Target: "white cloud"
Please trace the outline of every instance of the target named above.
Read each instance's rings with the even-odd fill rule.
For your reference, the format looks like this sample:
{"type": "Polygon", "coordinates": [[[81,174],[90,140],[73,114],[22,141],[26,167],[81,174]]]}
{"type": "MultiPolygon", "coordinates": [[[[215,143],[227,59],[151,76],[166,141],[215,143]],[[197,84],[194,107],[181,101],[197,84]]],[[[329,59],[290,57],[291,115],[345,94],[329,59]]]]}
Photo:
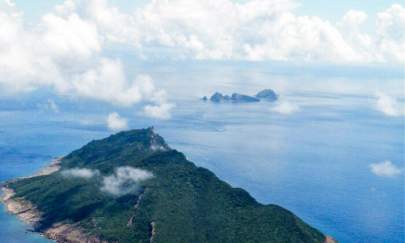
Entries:
{"type": "Polygon", "coordinates": [[[121,62],[118,60],[113,60],[102,58],[97,66],[88,70],[85,72],[75,76],[72,82],[73,87],[71,89],[80,96],[114,103],[128,106],[136,103],[141,100],[141,95],[137,86],[134,82],[130,83],[126,80],[123,68],[121,62]]]}
{"type": "MultiPolygon", "coordinates": [[[[123,65],[120,60],[103,57],[103,46],[107,37],[104,29],[100,29],[98,21],[109,14],[98,13],[96,19],[92,19],[92,15],[80,9],[78,5],[83,4],[89,8],[96,7],[106,1],[98,1],[84,2],[68,0],[56,7],[55,11],[44,15],[37,26],[29,28],[24,22],[22,15],[14,8],[4,9],[0,8],[0,69],[0,92],[8,92],[12,93],[32,91],[41,88],[49,88],[59,94],[82,97],[112,103],[117,105],[130,106],[139,102],[144,101],[154,104],[159,104],[166,101],[167,97],[164,91],[155,87],[152,79],[145,75],[138,75],[131,81],[127,79],[123,65]]],[[[119,23],[111,23],[111,29],[118,29],[119,23]]]]}
{"type": "Polygon", "coordinates": [[[174,104],[166,103],[162,104],[156,105],[146,105],[144,108],[144,114],[149,117],[159,119],[166,120],[171,118],[171,111],[175,106],[174,104]]]}
{"type": "Polygon", "coordinates": [[[127,13],[114,6],[112,1],[102,0],[67,0],[52,11],[43,15],[38,24],[32,25],[24,21],[24,16],[11,1],[6,1],[0,9],[0,92],[27,92],[42,88],[52,89],[59,94],[83,97],[128,106],[143,101],[153,104],[145,107],[146,113],[166,118],[170,107],[165,92],[156,88],[141,75],[134,79],[126,77],[124,67],[120,60],[105,57],[105,48],[120,45],[130,48],[142,58],[204,59],[239,60],[281,60],[297,62],[368,63],[405,63],[405,8],[399,4],[395,4],[377,14],[376,19],[372,19],[364,12],[357,10],[349,10],[337,24],[316,16],[306,16],[297,14],[295,0],[253,0],[238,2],[227,0],[154,0],[140,6],[132,12],[127,13]],[[375,31],[367,31],[366,21],[372,21],[376,23],[375,31]]]}
{"type": "Polygon", "coordinates": [[[113,6],[106,0],[89,0],[84,7],[84,13],[88,18],[93,20],[97,25],[101,33],[109,40],[114,42],[123,43],[131,43],[135,44],[139,35],[138,30],[133,27],[135,27],[131,16],[127,14],[122,13],[119,9],[113,6]],[[121,26],[118,29],[117,26],[121,26]]]}
{"type": "Polygon", "coordinates": [[[170,1],[156,0],[139,7],[132,13],[125,13],[105,0],[76,1],[66,0],[63,4],[56,6],[55,11],[44,15],[42,20],[43,32],[39,39],[46,45],[54,58],[62,55],[65,59],[69,56],[86,58],[100,51],[104,41],[113,43],[133,45],[142,57],[161,57],[163,48],[167,49],[164,53],[173,58],[270,60],[315,61],[360,63],[369,62],[404,62],[405,41],[402,33],[405,26],[405,8],[396,3],[376,16],[376,33],[368,33],[362,25],[369,19],[365,12],[357,10],[349,10],[339,23],[335,24],[315,16],[300,16],[295,13],[295,0],[251,0],[240,4],[230,0],[195,0],[191,2],[186,0],[176,0],[170,1]]]}
{"type": "Polygon", "coordinates": [[[358,26],[362,24],[366,21],[368,16],[367,15],[365,12],[356,10],[349,10],[343,17],[343,22],[349,26],[354,26],[354,27],[358,26]]]}
{"type": "Polygon", "coordinates": [[[12,0],[4,0],[4,1],[8,6],[13,7],[15,6],[15,2],[12,0]]]}
{"type": "Polygon", "coordinates": [[[58,61],[69,62],[79,59],[79,60],[86,59],[90,57],[101,50],[101,41],[96,26],[92,23],[81,18],[78,14],[74,13],[66,17],[62,17],[51,13],[42,17],[42,25],[44,26],[45,30],[42,36],[44,45],[51,56],[58,61]]]}
{"type": "Polygon", "coordinates": [[[288,101],[278,101],[275,106],[276,107],[271,108],[271,110],[277,112],[281,114],[288,115],[293,113],[299,110],[299,107],[295,104],[288,101]]]}
{"type": "Polygon", "coordinates": [[[349,10],[343,17],[341,21],[337,25],[338,29],[344,36],[345,41],[349,44],[357,54],[358,62],[378,62],[382,61],[377,52],[375,40],[369,33],[363,31],[368,16],[365,12],[356,10],[349,10]]]}
{"type": "Polygon", "coordinates": [[[95,176],[98,176],[100,171],[83,168],[74,168],[72,169],[67,169],[62,171],[61,174],[66,177],[75,177],[89,179],[95,176]]]}
{"type": "Polygon", "coordinates": [[[107,118],[107,125],[109,129],[113,131],[117,131],[124,130],[128,128],[128,124],[127,119],[124,118],[119,115],[118,113],[114,112],[112,113],[110,113],[107,118]]]}
{"type": "MultiPolygon", "coordinates": [[[[102,179],[101,191],[109,193],[115,196],[121,196],[130,193],[137,193],[142,183],[143,182],[154,177],[152,173],[148,171],[128,166],[117,167],[112,175],[108,176],[101,177],[102,179]]],[[[73,178],[79,178],[90,179],[97,176],[100,176],[100,172],[97,170],[93,170],[85,168],[74,168],[61,171],[61,173],[64,177],[73,178]]]]}
{"type": "Polygon", "coordinates": [[[137,193],[140,185],[143,181],[153,178],[153,174],[151,172],[144,170],[127,166],[122,167],[118,167],[113,175],[107,176],[103,178],[102,186],[101,190],[116,196],[121,196],[130,193],[137,193]]]}
{"type": "Polygon", "coordinates": [[[237,3],[230,0],[196,0],[191,2],[186,0],[174,0],[169,2],[161,0],[152,1],[136,9],[133,14],[125,14],[118,9],[108,4],[107,0],[91,0],[77,8],[85,9],[86,17],[92,20],[109,40],[121,43],[129,43],[133,45],[142,57],[150,58],[161,57],[167,55],[172,58],[221,59],[275,60],[304,61],[320,61],[344,63],[395,62],[405,62],[402,54],[404,50],[403,41],[397,38],[405,26],[403,19],[404,8],[397,4],[378,14],[377,21],[377,32],[368,34],[363,25],[367,21],[368,17],[366,13],[358,10],[349,10],[339,23],[335,24],[315,16],[302,16],[295,14],[295,1],[287,0],[252,0],[241,3],[237,3]],[[393,39],[391,33],[397,33],[393,39]],[[118,24],[121,28],[115,28],[118,24]]]}
{"type": "Polygon", "coordinates": [[[377,99],[376,106],[377,110],[378,110],[384,113],[385,115],[390,116],[400,116],[405,114],[404,109],[405,111],[404,104],[399,104],[394,97],[392,97],[384,93],[378,91],[377,95],[377,99]]]}
{"type": "Polygon", "coordinates": [[[360,58],[350,45],[345,41],[342,35],[332,24],[317,17],[301,16],[296,16],[291,13],[282,13],[270,23],[262,24],[258,32],[262,34],[259,35],[260,42],[256,43],[246,43],[244,48],[247,54],[248,58],[255,60],[264,60],[273,59],[277,60],[310,61],[343,62],[357,62],[360,58]]]}
{"type": "Polygon", "coordinates": [[[405,8],[399,4],[395,4],[386,10],[378,13],[377,18],[377,26],[376,30],[377,34],[377,47],[380,52],[380,54],[385,61],[390,60],[395,60],[404,64],[405,62],[405,8]]]}
{"type": "Polygon", "coordinates": [[[385,161],[378,163],[374,163],[370,164],[370,168],[371,172],[378,176],[385,177],[394,177],[399,175],[402,173],[401,169],[397,167],[397,166],[390,161],[385,161]]]}
{"type": "Polygon", "coordinates": [[[2,86],[2,91],[17,92],[29,91],[43,87],[50,87],[59,91],[68,88],[72,73],[82,72],[92,62],[91,57],[100,52],[101,48],[100,38],[94,25],[75,14],[70,15],[66,17],[59,16],[53,13],[49,13],[43,16],[38,26],[32,27],[24,23],[23,17],[16,9],[12,8],[7,10],[0,9],[0,29],[2,29],[0,36],[0,86],[2,86]]]}

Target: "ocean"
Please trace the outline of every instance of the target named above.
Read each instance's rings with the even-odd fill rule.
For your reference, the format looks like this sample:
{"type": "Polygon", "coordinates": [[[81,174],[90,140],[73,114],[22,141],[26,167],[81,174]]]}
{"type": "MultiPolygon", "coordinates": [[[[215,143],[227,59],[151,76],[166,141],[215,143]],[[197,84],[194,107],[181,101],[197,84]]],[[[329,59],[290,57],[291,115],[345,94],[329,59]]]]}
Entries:
{"type": "MultiPolygon", "coordinates": [[[[46,107],[50,94],[46,93],[32,95],[28,98],[3,98],[0,102],[0,182],[20,176],[32,174],[58,156],[62,156],[94,139],[102,138],[112,133],[106,129],[105,119],[109,112],[116,111],[129,119],[130,128],[142,128],[154,126],[156,131],[165,138],[170,146],[184,153],[188,159],[200,166],[208,168],[232,186],[244,188],[261,203],[278,204],[292,211],[308,223],[341,242],[394,243],[404,242],[404,199],[404,174],[390,177],[378,176],[371,171],[370,165],[388,160],[398,167],[403,169],[405,160],[404,118],[386,116],[375,108],[375,97],[364,94],[358,95],[305,89],[286,92],[282,98],[295,105],[294,113],[282,114],[274,111],[275,104],[266,102],[250,104],[215,104],[201,101],[197,95],[171,99],[177,104],[169,121],[159,121],[142,116],[139,112],[139,107],[122,108],[81,100],[50,96],[59,106],[59,112],[46,107]]],[[[30,232],[28,228],[0,207],[0,242],[50,242],[37,234],[30,232]]],[[[241,90],[241,86],[231,86],[226,82],[214,87],[230,90],[234,89],[241,90]]],[[[262,88],[263,84],[247,88],[248,92],[262,88]]],[[[201,94],[213,90],[206,88],[201,94]]]]}

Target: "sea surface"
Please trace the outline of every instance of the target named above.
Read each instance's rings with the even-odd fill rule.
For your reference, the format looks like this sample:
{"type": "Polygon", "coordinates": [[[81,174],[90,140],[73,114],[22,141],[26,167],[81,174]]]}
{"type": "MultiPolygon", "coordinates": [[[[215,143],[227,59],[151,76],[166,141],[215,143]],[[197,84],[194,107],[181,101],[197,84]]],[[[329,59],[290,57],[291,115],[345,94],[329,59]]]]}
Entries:
{"type": "MultiPolygon", "coordinates": [[[[106,128],[105,119],[109,112],[116,111],[129,119],[130,128],[145,128],[153,125],[156,131],[164,137],[170,146],[183,152],[189,160],[209,169],[233,186],[244,188],[260,202],[280,205],[290,210],[310,224],[341,242],[392,243],[405,242],[404,174],[391,177],[383,177],[372,174],[370,164],[388,160],[398,167],[403,169],[405,161],[404,117],[389,117],[375,109],[375,96],[364,94],[360,95],[303,89],[296,89],[283,94],[283,99],[295,105],[296,111],[289,114],[276,113],[273,109],[276,104],[264,102],[252,104],[215,104],[202,102],[198,96],[181,96],[171,101],[177,104],[169,121],[160,121],[144,117],[139,111],[141,107],[121,108],[83,100],[78,100],[62,97],[50,97],[58,105],[58,110],[47,107],[51,93],[36,94],[26,98],[4,98],[0,100],[0,181],[31,174],[50,162],[55,156],[62,156],[94,139],[102,138],[112,133],[106,128]]],[[[0,242],[23,242],[27,243],[50,242],[37,234],[33,233],[13,216],[6,213],[1,205],[0,210],[0,242]]],[[[222,83],[219,87],[232,91],[232,86],[222,83]]],[[[265,87],[259,84],[256,88],[249,85],[248,92],[265,87]]],[[[243,91],[242,86],[236,86],[237,91],[243,91]]]]}

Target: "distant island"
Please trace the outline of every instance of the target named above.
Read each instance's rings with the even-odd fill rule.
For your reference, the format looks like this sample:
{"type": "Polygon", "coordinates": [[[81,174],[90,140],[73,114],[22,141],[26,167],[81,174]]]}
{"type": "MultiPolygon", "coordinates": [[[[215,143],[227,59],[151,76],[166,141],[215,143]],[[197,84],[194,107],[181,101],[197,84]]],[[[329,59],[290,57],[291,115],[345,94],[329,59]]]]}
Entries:
{"type": "Polygon", "coordinates": [[[161,136],[155,133],[152,128],[121,132],[101,140],[92,141],[83,147],[54,162],[42,172],[34,176],[13,180],[4,184],[2,201],[10,212],[17,215],[26,222],[32,225],[33,229],[58,242],[160,242],[164,243],[179,242],[243,242],[335,242],[332,238],[328,237],[304,222],[292,213],[280,206],[260,204],[243,189],[231,187],[208,170],[197,166],[188,160],[182,153],[170,148],[161,136]]]}
{"type": "Polygon", "coordinates": [[[259,92],[254,96],[245,95],[245,94],[234,93],[231,95],[224,95],[219,92],[215,92],[208,100],[208,97],[204,96],[201,100],[207,101],[209,100],[214,103],[224,103],[228,102],[233,103],[248,103],[259,102],[262,100],[272,102],[276,101],[278,99],[278,95],[271,89],[266,89],[259,92]]]}

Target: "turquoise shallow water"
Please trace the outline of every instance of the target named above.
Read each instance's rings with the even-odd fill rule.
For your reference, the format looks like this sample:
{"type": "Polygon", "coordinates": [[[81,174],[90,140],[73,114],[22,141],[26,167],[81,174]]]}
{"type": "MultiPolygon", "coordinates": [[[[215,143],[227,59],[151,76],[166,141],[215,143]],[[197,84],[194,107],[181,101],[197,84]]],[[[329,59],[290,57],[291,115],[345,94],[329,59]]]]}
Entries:
{"type": "MultiPolygon", "coordinates": [[[[374,100],[369,97],[306,93],[290,95],[289,99],[301,107],[295,114],[283,115],[270,111],[272,104],[264,103],[249,105],[214,105],[194,100],[177,100],[172,120],[162,122],[151,120],[135,114],[132,110],[117,110],[124,116],[130,118],[130,128],[140,128],[153,125],[172,147],[184,152],[188,158],[197,164],[206,167],[234,186],[245,188],[261,202],[278,204],[289,209],[317,228],[343,242],[404,242],[404,175],[390,178],[377,176],[370,172],[369,164],[389,160],[399,167],[404,167],[404,121],[402,117],[387,117],[374,109],[374,100]]],[[[105,116],[111,111],[112,107],[89,104],[84,107],[71,101],[59,101],[61,113],[41,110],[35,103],[47,101],[39,97],[34,100],[17,102],[4,100],[0,106],[0,181],[32,173],[50,161],[55,156],[63,155],[93,139],[101,138],[109,134],[104,123],[105,116]]],[[[28,232],[25,226],[1,208],[0,213],[0,242],[48,242],[40,236],[28,232]]]]}
{"type": "Polygon", "coordinates": [[[3,205],[0,205],[0,211],[1,209],[0,218],[0,228],[1,226],[0,241],[2,242],[13,243],[17,243],[28,242],[35,243],[52,242],[45,239],[39,234],[27,231],[27,229],[25,225],[14,217],[5,213],[4,214],[4,209],[3,205]]]}

